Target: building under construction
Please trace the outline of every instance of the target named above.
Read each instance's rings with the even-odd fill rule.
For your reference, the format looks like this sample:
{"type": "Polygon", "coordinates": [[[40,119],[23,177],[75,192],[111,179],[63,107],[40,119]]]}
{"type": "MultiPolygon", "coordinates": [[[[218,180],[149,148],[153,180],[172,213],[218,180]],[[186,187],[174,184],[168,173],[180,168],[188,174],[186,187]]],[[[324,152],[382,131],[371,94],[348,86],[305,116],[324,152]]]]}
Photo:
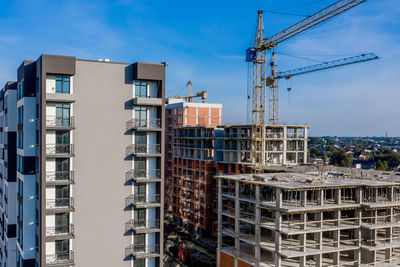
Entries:
{"type": "Polygon", "coordinates": [[[400,185],[398,181],[400,174],[375,174],[366,177],[366,172],[359,171],[359,176],[342,172],[278,173],[223,175],[217,176],[218,184],[218,242],[217,267],[240,266],[396,266],[400,265],[400,185]]]}
{"type": "MultiPolygon", "coordinates": [[[[166,179],[168,211],[174,215],[178,222],[186,227],[190,232],[201,236],[205,235],[209,237],[213,234],[216,240],[217,220],[216,183],[213,174],[232,174],[249,173],[251,162],[250,156],[251,136],[252,129],[250,125],[225,126],[175,126],[172,131],[172,157],[170,167],[172,175],[166,179]]],[[[265,130],[266,134],[265,141],[266,146],[265,161],[266,166],[296,165],[306,163],[307,157],[307,142],[308,126],[267,125],[265,130]]]]}

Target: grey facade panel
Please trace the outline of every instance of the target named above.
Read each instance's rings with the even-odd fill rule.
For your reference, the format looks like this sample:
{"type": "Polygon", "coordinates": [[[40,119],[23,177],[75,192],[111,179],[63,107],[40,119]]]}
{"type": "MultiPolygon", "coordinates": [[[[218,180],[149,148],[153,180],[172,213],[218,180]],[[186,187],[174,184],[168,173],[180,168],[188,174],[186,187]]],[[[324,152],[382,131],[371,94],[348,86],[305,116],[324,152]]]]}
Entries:
{"type": "Polygon", "coordinates": [[[76,69],[76,59],[77,58],[68,56],[48,55],[41,55],[40,59],[42,63],[42,72],[48,74],[58,74],[71,75],[75,75],[76,69]]]}
{"type": "Polygon", "coordinates": [[[134,64],[133,65],[133,79],[136,80],[157,80],[161,81],[165,80],[165,68],[164,64],[143,63],[139,62],[134,64]]]}
{"type": "Polygon", "coordinates": [[[124,186],[125,172],[131,168],[132,161],[124,160],[125,149],[132,143],[132,135],[124,135],[126,122],[132,117],[132,110],[126,109],[124,103],[132,98],[133,92],[133,85],[125,83],[125,69],[129,65],[117,64],[106,64],[97,62],[77,61],[77,69],[74,79],[74,95],[77,100],[74,104],[74,110],[76,130],[74,135],[75,155],[74,163],[75,179],[74,193],[76,206],[74,215],[75,235],[74,249],[76,266],[92,266],[105,267],[112,266],[116,267],[131,266],[131,261],[124,261],[124,251],[131,243],[131,237],[124,236],[124,223],[131,219],[131,213],[124,210],[125,197],[131,194],[131,187],[124,186]]]}

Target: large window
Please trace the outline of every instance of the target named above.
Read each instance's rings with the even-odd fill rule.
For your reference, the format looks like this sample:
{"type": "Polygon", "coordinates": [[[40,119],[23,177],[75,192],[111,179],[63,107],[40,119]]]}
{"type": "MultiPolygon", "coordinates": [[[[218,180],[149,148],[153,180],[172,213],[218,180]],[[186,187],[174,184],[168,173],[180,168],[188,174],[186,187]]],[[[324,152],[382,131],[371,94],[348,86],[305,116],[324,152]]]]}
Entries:
{"type": "Polygon", "coordinates": [[[69,240],[56,240],[55,243],[55,247],[56,259],[59,260],[64,260],[69,259],[69,240]]]}
{"type": "Polygon", "coordinates": [[[146,170],[146,158],[138,157],[136,157],[134,161],[134,166],[135,170],[146,170]]]}
{"type": "Polygon", "coordinates": [[[70,104],[56,104],[56,125],[59,126],[70,126],[70,104]]]}
{"type": "Polygon", "coordinates": [[[70,94],[70,77],[56,77],[56,93],[70,94]]]}
{"type": "Polygon", "coordinates": [[[145,107],[135,107],[135,119],[138,127],[146,127],[147,121],[147,108],[145,107]]]}
{"type": "Polygon", "coordinates": [[[135,82],[135,97],[147,97],[147,82],[135,82]]]}
{"type": "Polygon", "coordinates": [[[21,82],[18,84],[17,93],[17,100],[19,100],[23,98],[23,82],[21,82]]]}
{"type": "Polygon", "coordinates": [[[22,149],[23,147],[23,131],[18,130],[17,135],[17,147],[22,149]]]}
{"type": "Polygon", "coordinates": [[[18,124],[23,124],[24,109],[23,105],[22,107],[19,107],[18,110],[18,124]]]}

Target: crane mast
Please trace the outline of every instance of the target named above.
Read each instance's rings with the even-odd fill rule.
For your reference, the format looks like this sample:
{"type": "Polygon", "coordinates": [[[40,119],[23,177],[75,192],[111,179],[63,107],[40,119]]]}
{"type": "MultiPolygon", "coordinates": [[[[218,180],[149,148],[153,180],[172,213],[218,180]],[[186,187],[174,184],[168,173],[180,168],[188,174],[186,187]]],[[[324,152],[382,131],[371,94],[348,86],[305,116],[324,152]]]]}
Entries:
{"type": "Polygon", "coordinates": [[[263,169],[265,154],[265,87],[269,86],[269,113],[269,124],[274,125],[278,124],[278,119],[279,113],[278,109],[279,103],[277,71],[276,54],[272,52],[272,59],[270,63],[271,73],[269,77],[266,77],[266,52],[275,48],[278,44],[322,23],[366,1],[367,0],[340,0],[299,22],[268,38],[264,38],[264,32],[262,11],[258,11],[258,19],[254,46],[246,49],[246,61],[253,63],[252,69],[253,73],[252,82],[252,152],[252,167],[255,172],[261,172],[263,169]]]}
{"type": "MultiPolygon", "coordinates": [[[[264,140],[265,136],[265,104],[266,70],[266,50],[260,50],[260,52],[256,53],[253,61],[253,69],[252,112],[252,140],[251,144],[252,148],[252,164],[257,172],[261,171],[264,163],[265,153],[265,144],[264,140]]],[[[261,49],[264,39],[264,32],[262,11],[258,11],[258,17],[257,28],[254,45],[255,49],[261,49]]]]}

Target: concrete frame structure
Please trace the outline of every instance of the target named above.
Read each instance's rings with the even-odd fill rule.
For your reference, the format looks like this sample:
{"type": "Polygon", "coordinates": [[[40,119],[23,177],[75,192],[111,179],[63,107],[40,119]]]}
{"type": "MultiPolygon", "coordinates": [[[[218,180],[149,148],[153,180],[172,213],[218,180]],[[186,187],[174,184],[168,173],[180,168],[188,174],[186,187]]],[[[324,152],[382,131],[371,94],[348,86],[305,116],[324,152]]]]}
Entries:
{"type": "Polygon", "coordinates": [[[400,185],[398,181],[387,176],[386,179],[353,179],[331,173],[318,174],[292,173],[271,173],[255,175],[247,174],[218,176],[218,238],[217,267],[235,266],[323,266],[396,266],[400,264],[400,185]]]}
{"type": "MultiPolygon", "coordinates": [[[[162,266],[163,248],[164,129],[165,113],[165,65],[148,63],[123,63],[104,61],[81,60],[74,57],[43,55],[37,61],[24,61],[18,69],[18,86],[14,109],[18,144],[14,145],[17,155],[15,200],[16,204],[16,246],[12,249],[16,252],[15,263],[17,267],[52,266],[162,266]]],[[[0,146],[6,146],[4,140],[0,146]]]]}
{"type": "MultiPolygon", "coordinates": [[[[168,137],[170,141],[172,150],[167,168],[172,173],[172,177],[167,176],[166,187],[166,203],[168,203],[168,211],[177,219],[179,224],[185,225],[188,231],[201,237],[205,235],[217,239],[217,214],[216,185],[214,174],[230,174],[249,173],[251,162],[250,156],[251,138],[251,125],[197,126],[179,126],[171,127],[172,134],[168,137]]],[[[308,126],[275,125],[277,126],[266,126],[266,134],[265,142],[268,149],[266,153],[266,165],[275,166],[285,165],[292,166],[306,163],[307,157],[308,126]]],[[[177,116],[185,113],[178,110],[173,112],[177,116]]]]}
{"type": "MultiPolygon", "coordinates": [[[[307,154],[308,130],[309,126],[297,125],[266,125],[265,132],[265,141],[264,156],[265,166],[272,165],[292,165],[307,164],[307,154]]],[[[250,153],[251,147],[251,129],[252,129],[251,125],[226,125],[224,128],[224,132],[223,136],[218,138],[223,142],[221,150],[223,154],[218,161],[222,163],[235,164],[251,164],[251,157],[250,153]]]]}

